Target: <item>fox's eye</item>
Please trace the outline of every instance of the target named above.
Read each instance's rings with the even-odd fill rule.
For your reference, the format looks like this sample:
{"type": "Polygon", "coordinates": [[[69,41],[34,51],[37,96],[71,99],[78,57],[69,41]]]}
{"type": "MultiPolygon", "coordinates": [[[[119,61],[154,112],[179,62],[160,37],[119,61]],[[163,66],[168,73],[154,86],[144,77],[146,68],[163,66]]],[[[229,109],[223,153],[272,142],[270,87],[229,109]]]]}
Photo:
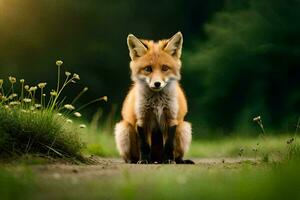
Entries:
{"type": "Polygon", "coordinates": [[[168,71],[169,69],[170,68],[166,65],[163,65],[162,67],[162,71],[168,71]]]}
{"type": "Polygon", "coordinates": [[[146,66],[144,69],[145,72],[150,73],[152,72],[152,67],[150,66],[146,66]]]}

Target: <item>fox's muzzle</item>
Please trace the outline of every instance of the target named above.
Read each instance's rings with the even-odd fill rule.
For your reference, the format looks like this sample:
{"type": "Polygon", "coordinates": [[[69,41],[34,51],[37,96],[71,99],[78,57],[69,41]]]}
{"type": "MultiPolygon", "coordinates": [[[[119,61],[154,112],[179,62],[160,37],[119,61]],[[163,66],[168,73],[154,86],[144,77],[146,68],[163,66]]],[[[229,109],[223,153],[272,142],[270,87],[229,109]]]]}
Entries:
{"type": "Polygon", "coordinates": [[[150,81],[149,88],[150,86],[151,90],[156,91],[161,91],[167,84],[168,83],[162,80],[152,80],[154,81],[150,81]]]}

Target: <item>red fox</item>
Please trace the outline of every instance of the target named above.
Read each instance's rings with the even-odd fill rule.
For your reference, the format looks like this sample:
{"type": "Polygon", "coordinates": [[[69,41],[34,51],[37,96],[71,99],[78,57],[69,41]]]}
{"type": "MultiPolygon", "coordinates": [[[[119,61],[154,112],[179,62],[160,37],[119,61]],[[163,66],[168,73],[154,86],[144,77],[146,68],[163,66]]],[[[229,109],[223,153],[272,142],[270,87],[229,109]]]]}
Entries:
{"type": "Polygon", "coordinates": [[[182,50],[183,38],[181,32],[179,32],[169,39],[156,42],[149,40],[145,40],[139,39],[131,34],[128,35],[127,40],[131,62],[130,61],[131,77],[133,84],[123,104],[122,111],[122,119],[115,127],[115,139],[118,151],[126,163],[136,163],[140,164],[155,163],[181,163],[193,164],[192,160],[183,160],[183,156],[188,149],[192,139],[191,130],[191,124],[185,121],[184,118],[187,112],[187,104],[185,95],[179,83],[180,77],[181,61],[180,59],[182,50]]]}

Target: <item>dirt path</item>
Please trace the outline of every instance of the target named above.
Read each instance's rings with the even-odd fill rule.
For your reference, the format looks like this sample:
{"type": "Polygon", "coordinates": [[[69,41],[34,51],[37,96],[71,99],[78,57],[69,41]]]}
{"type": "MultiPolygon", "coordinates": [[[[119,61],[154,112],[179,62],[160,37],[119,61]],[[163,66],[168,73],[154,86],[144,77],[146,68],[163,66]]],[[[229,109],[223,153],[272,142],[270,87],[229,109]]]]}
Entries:
{"type": "Polygon", "coordinates": [[[144,197],[152,197],[150,199],[184,199],[180,197],[185,197],[185,190],[193,189],[197,193],[199,187],[205,188],[205,182],[200,182],[203,180],[210,180],[211,184],[215,184],[219,177],[227,179],[238,173],[245,167],[254,169],[261,166],[253,159],[249,158],[225,158],[193,159],[196,165],[152,164],[147,165],[125,164],[121,159],[115,158],[108,158],[94,157],[96,164],[90,165],[83,164],[79,165],[55,162],[52,164],[27,165],[19,164],[7,164],[2,166],[13,172],[12,176],[17,178],[16,181],[20,182],[28,193],[27,199],[43,199],[47,200],[60,199],[144,199],[144,197]],[[27,177],[24,183],[23,178],[27,177]]]}
{"type": "Polygon", "coordinates": [[[97,164],[91,165],[81,165],[59,164],[37,165],[33,165],[30,167],[33,172],[39,176],[45,178],[52,178],[56,179],[67,178],[75,178],[87,180],[91,180],[99,178],[107,178],[113,176],[117,176],[125,171],[134,172],[153,171],[164,167],[173,166],[179,169],[196,168],[208,169],[211,168],[219,168],[234,169],[239,167],[239,165],[245,162],[250,162],[254,164],[255,160],[251,158],[217,158],[193,159],[196,164],[194,165],[173,165],[151,164],[147,165],[125,164],[121,159],[113,158],[104,158],[96,157],[97,164]]]}

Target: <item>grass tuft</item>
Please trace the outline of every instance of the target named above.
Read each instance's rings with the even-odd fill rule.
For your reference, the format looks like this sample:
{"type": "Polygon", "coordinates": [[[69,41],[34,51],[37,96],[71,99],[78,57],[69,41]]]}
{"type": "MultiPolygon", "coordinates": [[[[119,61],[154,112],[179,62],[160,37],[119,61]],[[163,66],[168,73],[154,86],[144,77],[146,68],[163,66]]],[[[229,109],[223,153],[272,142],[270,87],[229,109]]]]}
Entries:
{"type": "Polygon", "coordinates": [[[63,80],[61,70],[62,70],[63,60],[56,61],[57,71],[57,84],[56,89],[51,89],[48,94],[50,94],[47,100],[46,82],[41,82],[35,86],[29,86],[24,79],[19,80],[12,76],[9,77],[6,86],[4,79],[0,79],[0,158],[5,156],[31,154],[36,154],[44,156],[58,157],[83,161],[84,160],[81,153],[85,145],[79,137],[78,128],[82,129],[87,127],[85,124],[80,124],[77,128],[70,116],[78,118],[82,116],[79,111],[87,105],[100,101],[107,101],[107,96],[98,98],[78,108],[73,105],[78,99],[82,95],[87,91],[87,86],[79,93],[71,103],[66,102],[66,97],[61,97],[61,93],[65,90],[67,86],[77,83],[80,79],[79,75],[75,73],[65,72],[65,77],[63,80]],[[16,93],[20,90],[20,94],[16,93]]]}
{"type": "Polygon", "coordinates": [[[67,123],[65,119],[61,116],[57,115],[53,112],[46,110],[31,112],[22,112],[22,110],[16,109],[7,109],[1,106],[0,107],[0,148],[3,155],[20,155],[30,153],[46,154],[47,155],[56,157],[77,158],[81,157],[80,151],[85,146],[79,137],[79,133],[67,123]]]}

